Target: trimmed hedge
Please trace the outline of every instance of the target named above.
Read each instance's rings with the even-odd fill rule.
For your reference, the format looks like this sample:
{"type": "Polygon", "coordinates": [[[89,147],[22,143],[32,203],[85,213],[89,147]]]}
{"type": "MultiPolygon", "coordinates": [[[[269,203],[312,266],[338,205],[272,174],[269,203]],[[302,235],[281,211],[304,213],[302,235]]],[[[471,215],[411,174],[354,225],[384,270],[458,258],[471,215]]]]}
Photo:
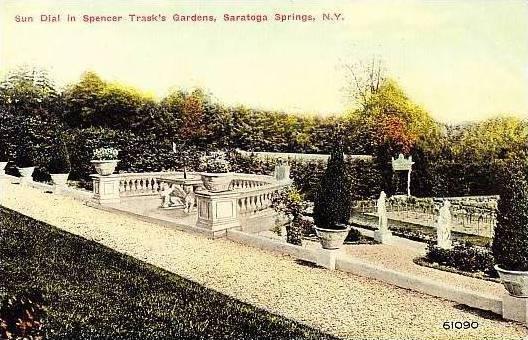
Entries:
{"type": "Polygon", "coordinates": [[[424,259],[430,263],[436,263],[443,266],[457,269],[461,271],[473,273],[479,272],[491,277],[497,277],[497,273],[493,267],[495,262],[490,248],[476,246],[468,242],[465,243],[457,244],[451,249],[444,249],[440,248],[433,243],[428,244],[427,252],[424,259]]]}

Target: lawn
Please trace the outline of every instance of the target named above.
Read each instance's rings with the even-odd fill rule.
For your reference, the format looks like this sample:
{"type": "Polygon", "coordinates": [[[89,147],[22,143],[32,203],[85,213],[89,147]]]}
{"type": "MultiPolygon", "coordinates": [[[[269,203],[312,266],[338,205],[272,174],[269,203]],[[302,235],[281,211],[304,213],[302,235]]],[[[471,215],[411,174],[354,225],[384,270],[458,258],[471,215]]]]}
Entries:
{"type": "Polygon", "coordinates": [[[47,307],[47,316],[44,322],[46,339],[262,339],[334,339],[333,337],[305,325],[268,312],[199,285],[191,281],[112,250],[99,244],[62,231],[54,227],[27,217],[13,211],[0,207],[0,294],[0,298],[31,289],[37,289],[43,292],[47,307]]]}

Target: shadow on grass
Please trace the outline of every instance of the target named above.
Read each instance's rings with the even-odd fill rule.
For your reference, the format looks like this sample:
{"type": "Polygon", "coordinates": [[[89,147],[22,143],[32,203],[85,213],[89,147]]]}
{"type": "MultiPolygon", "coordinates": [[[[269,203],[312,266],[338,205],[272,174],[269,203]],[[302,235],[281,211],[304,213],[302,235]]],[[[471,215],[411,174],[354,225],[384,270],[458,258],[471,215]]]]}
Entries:
{"type": "Polygon", "coordinates": [[[331,336],[302,324],[257,308],[183,278],[120,253],[99,244],[68,233],[0,206],[0,292],[11,295],[32,288],[41,290],[49,303],[45,328],[46,338],[51,339],[258,339],[336,339],[331,336]]]}

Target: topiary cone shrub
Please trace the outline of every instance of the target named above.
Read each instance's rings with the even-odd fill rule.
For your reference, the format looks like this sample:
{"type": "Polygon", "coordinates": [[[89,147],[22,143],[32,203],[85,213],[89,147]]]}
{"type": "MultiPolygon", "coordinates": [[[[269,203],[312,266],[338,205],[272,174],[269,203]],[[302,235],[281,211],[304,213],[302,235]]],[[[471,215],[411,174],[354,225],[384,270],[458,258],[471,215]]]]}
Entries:
{"type": "Polygon", "coordinates": [[[526,173],[528,169],[526,162],[520,159],[514,159],[506,168],[507,172],[503,173],[498,182],[500,198],[498,204],[497,224],[495,228],[495,234],[492,246],[493,254],[497,265],[501,268],[506,270],[521,271],[528,271],[528,183],[526,173]]]}
{"type": "Polygon", "coordinates": [[[52,155],[48,165],[48,172],[51,174],[65,174],[69,173],[71,169],[71,165],[67,148],[64,142],[61,141],[57,146],[55,151],[52,155]]]}
{"type": "Polygon", "coordinates": [[[347,224],[350,218],[352,203],[350,179],[346,175],[344,152],[342,143],[338,143],[333,150],[328,161],[326,170],[314,195],[314,209],[313,211],[315,224],[320,228],[331,229],[340,229],[337,224],[347,224]]]}

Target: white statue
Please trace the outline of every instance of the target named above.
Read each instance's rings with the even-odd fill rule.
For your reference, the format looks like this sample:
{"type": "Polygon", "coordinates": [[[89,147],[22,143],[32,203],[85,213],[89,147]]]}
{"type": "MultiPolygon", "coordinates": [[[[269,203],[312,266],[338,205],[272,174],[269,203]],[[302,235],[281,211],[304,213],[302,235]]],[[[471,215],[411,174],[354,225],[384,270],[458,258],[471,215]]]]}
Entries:
{"type": "Polygon", "coordinates": [[[162,198],[162,208],[166,208],[173,207],[180,205],[184,206],[184,212],[189,213],[193,209],[195,202],[195,196],[192,185],[183,185],[183,190],[179,185],[172,184],[172,185],[163,190],[160,194],[162,198]]]}
{"type": "Polygon", "coordinates": [[[445,200],[443,205],[440,209],[438,218],[436,226],[437,230],[437,246],[444,249],[448,249],[452,247],[451,232],[451,217],[450,208],[451,204],[450,204],[449,200],[445,200]]]}
{"type": "Polygon", "coordinates": [[[380,192],[380,196],[377,201],[377,211],[379,222],[378,230],[382,232],[388,231],[388,222],[386,206],[386,195],[384,191],[380,192]]]}
{"type": "Polygon", "coordinates": [[[377,201],[377,211],[379,222],[378,229],[374,233],[374,239],[378,242],[383,244],[387,244],[391,243],[392,238],[392,234],[388,228],[388,220],[386,206],[386,195],[384,191],[382,191],[377,201]]]}

